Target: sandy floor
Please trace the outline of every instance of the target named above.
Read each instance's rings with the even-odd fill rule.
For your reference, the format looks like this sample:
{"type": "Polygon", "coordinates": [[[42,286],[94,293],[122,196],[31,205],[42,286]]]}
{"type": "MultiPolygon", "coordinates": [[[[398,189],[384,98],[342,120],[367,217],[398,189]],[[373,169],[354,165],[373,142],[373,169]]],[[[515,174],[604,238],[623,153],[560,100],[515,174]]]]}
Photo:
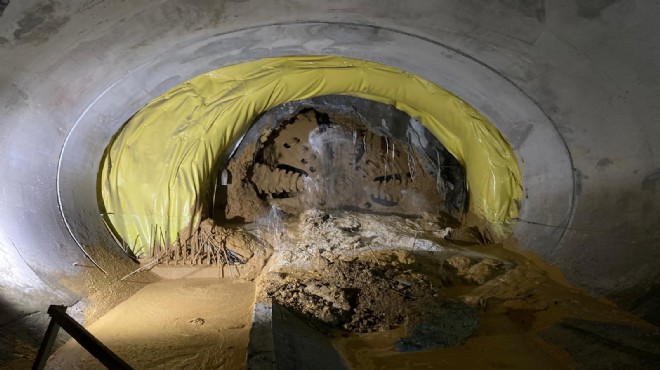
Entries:
{"type": "MultiPolygon", "coordinates": [[[[306,317],[315,327],[335,334],[332,342],[350,369],[561,369],[584,368],[570,350],[582,348],[570,340],[546,341],[543,333],[565,318],[620,324],[628,328],[654,329],[651,325],[605,300],[594,298],[567,284],[558,270],[531,254],[521,252],[511,245],[478,243],[469,228],[453,228],[448,236],[442,220],[339,212],[332,215],[312,210],[299,218],[281,219],[273,216],[248,228],[258,237],[273,246],[274,253],[255,283],[229,279],[205,278],[161,281],[149,284],[89,326],[89,330],[124,360],[137,369],[244,369],[253,307],[255,299],[272,299],[306,317]],[[458,345],[426,347],[419,352],[396,352],[399,339],[411,337],[420,318],[433,318],[427,304],[436,300],[462,300],[478,318],[479,323],[458,345]]],[[[69,342],[56,353],[48,364],[49,369],[101,369],[105,368],[75,342],[69,342]]],[[[599,346],[597,352],[587,353],[588,365],[600,358],[611,358],[614,348],[599,346]]],[[[636,359],[633,352],[622,357],[622,365],[636,359]]],[[[467,325],[463,314],[449,320],[467,325]]],[[[109,294],[122,287],[110,284],[109,294]]],[[[629,368],[648,368],[632,364],[629,368]]]]}
{"type": "Polygon", "coordinates": [[[550,355],[541,349],[531,336],[525,336],[514,328],[505,328],[501,326],[495,330],[509,330],[505,332],[485,334],[486,326],[490,326],[494,323],[484,320],[482,315],[481,320],[482,327],[480,331],[463,346],[431,351],[402,353],[394,351],[394,342],[404,334],[402,329],[381,333],[365,334],[345,340],[337,340],[336,345],[344,357],[350,369],[370,370],[381,369],[492,369],[567,369],[575,368],[569,358],[562,360],[550,355]]]}
{"type": "MultiPolygon", "coordinates": [[[[217,369],[244,369],[255,289],[253,283],[218,279],[188,279],[164,281],[148,285],[124,302],[120,304],[90,326],[88,330],[135,369],[183,369],[194,368],[217,369]]],[[[48,369],[105,369],[102,365],[74,341],[70,341],[54,354],[47,365],[48,369]]]]}
{"type": "MultiPolygon", "coordinates": [[[[420,352],[398,352],[394,349],[396,341],[404,335],[404,326],[393,330],[335,338],[334,345],[344,358],[349,368],[362,370],[391,369],[568,369],[581,368],[563,347],[554,345],[542,339],[540,333],[566,317],[613,323],[644,329],[654,329],[651,325],[605,300],[592,297],[580,290],[566,285],[561,277],[556,276],[556,270],[537,259],[500,246],[470,246],[470,250],[477,252],[488,252],[493,256],[517,263],[515,268],[481,286],[460,285],[443,288],[446,295],[477,303],[480,323],[476,331],[463,345],[420,352]]],[[[630,364],[630,368],[648,368],[637,364],[630,364]]],[[[610,355],[605,353],[598,356],[610,355]]]]}

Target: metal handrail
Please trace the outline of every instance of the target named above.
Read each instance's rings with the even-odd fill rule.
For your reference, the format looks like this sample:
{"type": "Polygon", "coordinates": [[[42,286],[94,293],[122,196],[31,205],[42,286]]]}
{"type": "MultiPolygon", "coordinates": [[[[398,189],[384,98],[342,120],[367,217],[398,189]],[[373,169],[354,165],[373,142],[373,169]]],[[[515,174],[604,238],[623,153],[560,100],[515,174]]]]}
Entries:
{"type": "Polygon", "coordinates": [[[77,342],[109,369],[125,369],[129,370],[134,369],[103,344],[81,325],[66,313],[66,307],[58,305],[51,305],[47,312],[51,316],[51,320],[47,329],[43,340],[34,362],[32,369],[43,369],[49,357],[51,352],[60,327],[73,337],[77,342]]]}

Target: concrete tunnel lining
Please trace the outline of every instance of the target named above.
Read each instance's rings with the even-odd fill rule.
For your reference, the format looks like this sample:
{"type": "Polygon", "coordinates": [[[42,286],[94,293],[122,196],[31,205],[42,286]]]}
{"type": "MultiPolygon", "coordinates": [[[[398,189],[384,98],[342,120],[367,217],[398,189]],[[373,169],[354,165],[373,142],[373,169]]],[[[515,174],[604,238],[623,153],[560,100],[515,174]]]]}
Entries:
{"type": "MultiPolygon", "coordinates": [[[[71,264],[83,258],[77,243],[116,245],[97,212],[95,173],[103,149],[114,131],[143,105],[172,86],[219,66],[264,57],[297,53],[327,53],[377,61],[416,73],[445,87],[469,102],[498,126],[517,151],[523,173],[526,197],[520,218],[557,227],[518,223],[515,229],[523,247],[534,250],[561,267],[573,283],[630,304],[657,281],[657,239],[644,233],[653,230],[657,175],[657,151],[653,151],[652,139],[659,133],[653,123],[659,109],[641,97],[658,95],[657,80],[641,77],[657,72],[657,56],[642,47],[655,40],[657,5],[644,2],[618,3],[586,19],[572,14],[574,3],[547,4],[539,25],[530,17],[508,25],[510,13],[488,12],[504,5],[491,5],[473,18],[460,17],[470,5],[415,3],[408,12],[394,6],[375,16],[372,3],[334,14],[303,5],[297,12],[273,10],[279,3],[256,8],[247,4],[230,4],[226,10],[251,18],[200,24],[209,28],[172,24],[172,20],[185,20],[208,4],[191,5],[192,13],[174,13],[172,1],[155,6],[146,0],[121,7],[109,6],[107,15],[95,5],[77,15],[75,5],[55,12],[75,21],[41,41],[23,30],[23,41],[0,42],[4,54],[0,72],[7,104],[2,108],[6,122],[0,140],[5,156],[0,169],[12,175],[2,180],[0,244],[4,255],[0,277],[2,297],[20,314],[31,313],[53,302],[72,304],[81,297],[62,285],[60,278],[78,276],[81,271],[71,264]],[[100,12],[104,23],[88,34],[74,38],[74,32],[95,27],[86,17],[100,12]],[[606,232],[621,232],[632,227],[631,238],[611,238],[606,232]],[[645,187],[632,189],[639,179],[645,187]],[[579,230],[601,230],[600,235],[579,230]],[[319,20],[303,24],[299,20],[319,20]]],[[[1,20],[7,23],[33,11],[40,1],[13,2],[1,20]]],[[[37,27],[33,35],[46,30],[37,27]]]]}
{"type": "MultiPolygon", "coordinates": [[[[517,154],[526,168],[551,168],[553,164],[559,164],[557,169],[545,171],[545,176],[554,180],[570,179],[571,171],[561,167],[561,163],[571,163],[566,151],[557,155],[551,152],[556,143],[541,136],[535,137],[533,132],[523,140],[515,137],[516,123],[525,122],[543,122],[537,126],[553,130],[552,125],[532,103],[505,80],[492,76],[493,72],[474,62],[440,45],[392,31],[354,25],[328,24],[290,25],[275,25],[204,38],[160,57],[113,84],[86,111],[76,124],[63,149],[59,181],[60,189],[68,189],[60,194],[65,219],[79,243],[89,245],[101,245],[114,242],[96,232],[89,224],[89,217],[84,223],[76,222],[86,214],[99,214],[94,202],[97,198],[93,184],[98,163],[80,163],[79,158],[100,158],[105,147],[99,143],[107,142],[124,122],[120,119],[108,125],[100,118],[104,113],[96,104],[109,104],[108,100],[118,106],[130,106],[131,101],[117,102],[115,97],[129,95],[114,92],[125,88],[123,84],[141,80],[147,86],[158,86],[152,93],[139,97],[141,102],[150,100],[159,94],[159,89],[165,90],[200,73],[201,66],[209,66],[203,55],[198,59],[191,59],[189,55],[198,55],[197,51],[210,45],[231,44],[233,39],[239,39],[247,46],[251,36],[256,46],[277,41],[268,39],[269,35],[287,34],[292,36],[286,39],[289,44],[285,49],[282,39],[278,38],[279,46],[278,55],[320,54],[321,50],[295,47],[299,45],[318,44],[318,38],[327,40],[326,34],[334,34],[347,27],[357,34],[366,35],[379,34],[380,40],[396,40],[401,44],[392,49],[403,51],[402,55],[389,56],[391,50],[372,42],[370,51],[362,46],[359,55],[377,61],[405,60],[403,56],[416,50],[435,50],[433,54],[419,56],[424,60],[433,61],[432,65],[417,67],[426,76],[435,71],[433,82],[451,84],[448,90],[464,92],[461,97],[469,96],[473,105],[477,99],[482,99],[477,108],[502,107],[490,114],[498,119],[495,124],[517,149],[517,154]],[[468,73],[476,77],[473,81],[460,83],[465,67],[480,70],[480,77],[474,70],[468,73]],[[525,142],[530,139],[547,145],[545,154],[535,143],[527,147],[535,149],[525,152],[525,142]],[[177,69],[178,77],[162,80],[168,67],[174,65],[177,69]],[[486,91],[498,91],[498,96],[514,95],[508,99],[486,101],[485,97],[496,95],[486,91]],[[493,82],[485,86],[464,86],[479,79],[493,82]],[[440,55],[454,62],[438,68],[440,55]],[[158,69],[160,74],[145,77],[143,72],[158,69]],[[86,183],[87,192],[72,185],[86,183]],[[521,101],[527,101],[527,108],[522,108],[521,101]],[[81,174],[80,168],[90,172],[86,175],[81,174]],[[68,214],[67,209],[76,210],[74,214],[68,214]],[[67,197],[73,205],[68,209],[67,197]],[[411,48],[415,41],[422,44],[411,48]],[[502,93],[508,84],[508,94],[502,93]],[[512,112],[516,112],[518,117],[511,117],[512,112]],[[505,107],[517,107],[514,109],[501,109],[505,107]],[[99,135],[101,139],[87,135],[99,135]],[[272,31],[272,27],[278,28],[277,32],[272,31]],[[75,173],[70,173],[68,169],[74,169],[75,173]],[[307,35],[301,39],[297,35],[307,35]]],[[[546,194],[551,192],[541,189],[534,189],[540,185],[559,188],[573,183],[561,184],[544,181],[526,189],[527,198],[523,206],[522,218],[550,224],[565,223],[570,212],[571,198],[562,203],[552,199],[542,200],[528,194],[546,194]],[[541,210],[544,217],[529,213],[529,210],[541,210]],[[547,205],[563,205],[565,209],[549,209],[547,205]]],[[[206,58],[215,58],[209,64],[217,67],[251,59],[244,46],[240,59],[231,58],[218,59],[216,52],[206,58]]],[[[518,224],[515,234],[523,240],[526,234],[524,226],[518,224]]],[[[524,181],[534,184],[535,178],[527,173],[524,181]]],[[[348,44],[341,46],[347,51],[355,48],[348,44]]],[[[355,53],[345,52],[343,56],[355,57],[355,53]]],[[[406,68],[407,63],[398,63],[397,68],[406,68]]],[[[258,48],[254,59],[263,56],[258,48]]],[[[366,40],[353,40],[363,46],[366,40]]],[[[129,111],[123,116],[130,117],[135,112],[129,111]]],[[[103,231],[100,218],[97,225],[103,231]]],[[[561,140],[554,130],[556,140],[561,140]]],[[[407,72],[416,73],[408,67],[407,72]]],[[[559,243],[558,239],[548,243],[559,243]]],[[[572,192],[558,191],[567,194],[572,192]]]]}

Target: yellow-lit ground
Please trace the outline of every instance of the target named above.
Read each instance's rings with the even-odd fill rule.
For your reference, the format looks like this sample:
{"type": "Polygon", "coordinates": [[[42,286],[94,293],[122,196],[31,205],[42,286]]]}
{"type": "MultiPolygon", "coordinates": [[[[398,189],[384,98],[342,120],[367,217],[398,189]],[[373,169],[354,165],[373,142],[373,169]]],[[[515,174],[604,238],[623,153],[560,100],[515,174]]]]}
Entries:
{"type": "MultiPolygon", "coordinates": [[[[453,228],[451,238],[439,237],[443,230],[436,223],[397,217],[340,213],[324,219],[305,217],[281,225],[284,234],[265,228],[256,233],[273,245],[273,256],[254,282],[229,278],[192,278],[151,282],[91,324],[87,329],[135,369],[245,369],[254,302],[269,297],[309,318],[319,320],[334,334],[333,344],[350,369],[569,369],[583,366],[573,353],[581,344],[578,337],[549,340],[543,334],[566,318],[582,320],[606,327],[611,324],[642,331],[656,328],[607,301],[592,297],[565,282],[558,270],[534,256],[510,246],[474,242],[467,229],[453,228]],[[480,317],[478,327],[464,343],[457,346],[414,352],[396,352],[395,345],[400,338],[410,336],[415,316],[428,313],[421,299],[462,300],[480,317]],[[376,304],[362,307],[361,319],[376,320],[375,324],[346,326],[347,322],[334,323],[330,313],[343,302],[342,293],[347,289],[358,291],[357,301],[375,300],[376,304]],[[406,316],[404,322],[384,322],[388,309],[406,316]],[[399,271],[393,275],[364,275],[365,270],[399,271]],[[406,280],[408,288],[389,283],[406,280]],[[396,293],[406,295],[396,306],[396,293]],[[416,308],[398,307],[416,303],[416,308]]],[[[75,342],[71,340],[53,356],[48,364],[49,369],[93,369],[104,367],[75,342]]],[[[611,352],[602,356],[587,353],[587,361],[616,356],[616,342],[611,352]]],[[[635,345],[627,350],[617,361],[635,360],[635,345]]],[[[642,349],[643,365],[654,362],[653,351],[642,349]]],[[[357,317],[360,306],[350,302],[352,317],[357,317]]],[[[201,266],[217,275],[218,268],[201,266]]],[[[174,270],[191,267],[163,267],[174,270]]]]}
{"type": "MultiPolygon", "coordinates": [[[[210,369],[239,369],[244,368],[255,288],[253,283],[211,278],[207,279],[166,280],[148,285],[89,326],[88,330],[126,362],[138,369],[178,369],[187,368],[210,369]]],[[[73,340],[63,346],[49,361],[47,369],[105,369],[103,365],[73,340]]]]}

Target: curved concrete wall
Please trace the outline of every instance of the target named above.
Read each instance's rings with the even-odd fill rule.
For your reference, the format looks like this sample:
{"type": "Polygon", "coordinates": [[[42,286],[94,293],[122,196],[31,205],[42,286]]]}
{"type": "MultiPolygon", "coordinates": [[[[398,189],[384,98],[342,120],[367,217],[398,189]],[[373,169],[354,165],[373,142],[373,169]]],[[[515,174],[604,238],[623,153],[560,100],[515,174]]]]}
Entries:
{"type": "Polygon", "coordinates": [[[11,311],[0,324],[53,303],[73,304],[80,293],[65,288],[59,281],[76,278],[80,273],[73,264],[84,257],[82,249],[102,245],[117,247],[101,221],[96,199],[96,174],[103,150],[113,133],[140,107],[169,88],[196,75],[229,64],[271,56],[298,54],[331,54],[377,61],[420,75],[456,93],[487,116],[511,142],[521,163],[526,194],[515,233],[522,245],[560,266],[570,281],[597,294],[606,295],[622,303],[652,312],[655,307],[649,289],[658,284],[660,256],[660,152],[655,145],[660,138],[659,109],[656,97],[660,95],[659,6],[649,1],[550,1],[504,0],[485,2],[474,0],[363,1],[353,0],[327,1],[246,0],[224,1],[30,1],[12,2],[0,19],[0,146],[3,156],[0,166],[0,288],[4,308],[11,311]]]}

